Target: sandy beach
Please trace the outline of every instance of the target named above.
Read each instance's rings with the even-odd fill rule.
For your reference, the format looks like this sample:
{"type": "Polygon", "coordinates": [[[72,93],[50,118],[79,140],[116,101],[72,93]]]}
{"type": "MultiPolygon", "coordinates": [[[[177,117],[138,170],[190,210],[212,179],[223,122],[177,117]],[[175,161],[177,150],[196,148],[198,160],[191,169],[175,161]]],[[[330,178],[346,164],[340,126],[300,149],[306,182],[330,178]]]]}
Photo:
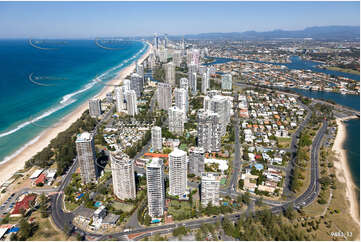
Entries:
{"type": "MultiPolygon", "coordinates": [[[[88,109],[88,102],[85,102],[82,104],[72,112],[63,118],[55,125],[45,130],[40,134],[38,139],[33,143],[28,146],[18,154],[14,157],[5,163],[0,165],[0,184],[2,184],[10,178],[15,173],[19,170],[24,168],[25,162],[33,157],[37,153],[46,147],[50,142],[50,141],[56,137],[58,133],[62,132],[69,128],[78,118],[80,118],[83,112],[88,109]]],[[[108,92],[112,91],[114,87],[110,85],[120,84],[123,79],[134,71],[135,67],[135,62],[127,67],[123,69],[118,73],[117,77],[107,83],[107,84],[97,95],[93,96],[99,98],[104,98],[108,92]]],[[[138,63],[142,63],[149,55],[152,49],[150,44],[146,53],[145,53],[138,59],[138,63]]]]}
{"type": "Polygon", "coordinates": [[[350,214],[354,221],[360,226],[360,220],[356,193],[349,166],[347,162],[347,157],[346,150],[342,147],[347,135],[346,131],[346,127],[343,121],[351,119],[356,117],[348,117],[340,120],[340,118],[336,119],[337,125],[338,125],[338,129],[337,133],[332,150],[335,151],[338,157],[338,161],[335,162],[336,172],[336,176],[339,181],[346,184],[346,198],[350,203],[350,214]]]}

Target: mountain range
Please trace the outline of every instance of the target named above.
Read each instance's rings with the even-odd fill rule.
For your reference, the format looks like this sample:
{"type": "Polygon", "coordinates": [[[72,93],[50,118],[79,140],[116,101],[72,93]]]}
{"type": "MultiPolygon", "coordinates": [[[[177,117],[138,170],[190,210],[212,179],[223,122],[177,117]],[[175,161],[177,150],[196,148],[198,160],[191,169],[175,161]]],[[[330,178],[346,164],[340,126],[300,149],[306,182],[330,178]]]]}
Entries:
{"type": "Polygon", "coordinates": [[[218,40],[222,39],[239,40],[261,40],[284,39],[296,39],[311,38],[315,40],[326,41],[341,41],[345,40],[350,41],[360,41],[360,26],[317,26],[315,27],[309,27],[302,30],[277,30],[262,32],[251,31],[241,32],[219,33],[208,33],[194,34],[184,35],[184,38],[189,39],[211,39],[218,40]]]}

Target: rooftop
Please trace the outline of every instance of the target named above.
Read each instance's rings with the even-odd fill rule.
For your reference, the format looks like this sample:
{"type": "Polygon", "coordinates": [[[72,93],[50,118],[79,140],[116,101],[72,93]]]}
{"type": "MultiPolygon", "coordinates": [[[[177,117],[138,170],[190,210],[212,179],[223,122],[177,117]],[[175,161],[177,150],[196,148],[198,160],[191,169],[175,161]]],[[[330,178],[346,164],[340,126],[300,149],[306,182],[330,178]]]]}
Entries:
{"type": "Polygon", "coordinates": [[[82,133],[77,135],[77,139],[76,142],[86,142],[91,140],[92,139],[92,135],[88,132],[84,132],[82,133]]]}

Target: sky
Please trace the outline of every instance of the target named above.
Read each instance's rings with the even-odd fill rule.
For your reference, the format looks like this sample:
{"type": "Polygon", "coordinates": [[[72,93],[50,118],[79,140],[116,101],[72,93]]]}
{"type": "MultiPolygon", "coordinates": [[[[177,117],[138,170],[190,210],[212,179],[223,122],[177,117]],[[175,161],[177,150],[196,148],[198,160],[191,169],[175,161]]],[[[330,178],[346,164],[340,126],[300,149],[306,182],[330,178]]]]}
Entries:
{"type": "Polygon", "coordinates": [[[131,36],[149,36],[156,32],[171,35],[177,35],[216,32],[240,32],[252,30],[257,31],[269,31],[277,29],[290,30],[300,30],[306,27],[318,26],[341,25],[359,26],[360,20],[360,2],[355,2],[0,2],[0,38],[85,38],[131,36]]]}

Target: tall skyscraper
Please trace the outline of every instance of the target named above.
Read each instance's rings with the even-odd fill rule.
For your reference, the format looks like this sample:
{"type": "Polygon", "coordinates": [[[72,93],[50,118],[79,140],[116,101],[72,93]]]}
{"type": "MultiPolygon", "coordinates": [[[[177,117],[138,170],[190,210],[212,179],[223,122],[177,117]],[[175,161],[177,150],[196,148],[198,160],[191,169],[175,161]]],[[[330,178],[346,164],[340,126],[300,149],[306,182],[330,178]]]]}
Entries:
{"type": "Polygon", "coordinates": [[[96,182],[97,176],[96,157],[93,134],[92,134],[88,132],[84,132],[82,133],[77,135],[76,144],[77,158],[79,163],[80,169],[80,173],[82,180],[83,184],[87,184],[92,182],[96,182]]]}
{"type": "Polygon", "coordinates": [[[101,100],[99,99],[90,99],[89,102],[89,113],[91,117],[95,118],[101,115],[101,100]]]}
{"type": "Polygon", "coordinates": [[[124,111],[125,107],[124,100],[123,91],[121,87],[116,87],[114,90],[115,94],[116,106],[116,110],[118,113],[122,111],[124,111]]]}
{"type": "Polygon", "coordinates": [[[184,113],[182,110],[175,106],[172,106],[172,107],[168,109],[168,127],[170,132],[175,134],[178,135],[182,135],[184,131],[184,121],[185,123],[184,117],[184,113]]]}
{"type": "Polygon", "coordinates": [[[172,103],[172,88],[170,84],[166,83],[157,83],[157,100],[159,109],[168,110],[172,103]]]}
{"type": "Polygon", "coordinates": [[[225,74],[223,75],[222,76],[222,83],[221,85],[222,89],[228,90],[232,90],[232,75],[230,74],[225,74]]]}
{"type": "Polygon", "coordinates": [[[128,115],[134,116],[138,114],[137,103],[137,99],[136,92],[133,90],[129,90],[126,95],[127,95],[127,107],[128,115]]]}
{"type": "Polygon", "coordinates": [[[170,63],[165,64],[165,80],[166,78],[165,82],[169,84],[173,87],[175,87],[175,66],[173,62],[168,62],[170,63]]]}
{"type": "Polygon", "coordinates": [[[216,113],[209,110],[200,109],[198,112],[197,119],[198,125],[197,129],[198,141],[198,146],[203,147],[206,152],[216,152],[220,151],[221,143],[221,137],[222,125],[219,114],[216,113]]]}
{"type": "Polygon", "coordinates": [[[154,45],[156,50],[160,49],[159,48],[159,38],[156,32],[154,35],[154,45]]]}
{"type": "Polygon", "coordinates": [[[168,44],[168,36],[166,33],[164,36],[164,47],[167,48],[168,44]]]}
{"type": "Polygon", "coordinates": [[[219,114],[220,120],[222,124],[222,132],[221,130],[222,137],[226,132],[226,128],[230,121],[230,114],[231,104],[229,98],[225,96],[220,95],[216,95],[212,97],[211,98],[207,96],[204,98],[204,108],[205,110],[209,110],[218,114],[219,114]]]}
{"type": "Polygon", "coordinates": [[[160,62],[165,63],[167,62],[168,58],[168,50],[166,49],[160,49],[159,52],[159,58],[160,62]]]}
{"type": "Polygon", "coordinates": [[[197,93],[197,73],[195,72],[191,73],[189,73],[189,81],[192,95],[196,95],[197,93]]]}
{"type": "Polygon", "coordinates": [[[212,173],[208,172],[210,173],[202,173],[201,182],[201,202],[202,206],[206,207],[210,202],[212,206],[219,206],[219,197],[220,183],[221,177],[219,173],[212,173]]]}
{"type": "Polygon", "coordinates": [[[133,160],[129,159],[127,155],[121,152],[116,152],[114,153],[110,153],[111,167],[112,173],[113,189],[114,193],[118,198],[122,200],[131,199],[136,199],[136,187],[135,182],[134,165],[133,160]]]}
{"type": "Polygon", "coordinates": [[[182,62],[182,54],[180,50],[176,50],[175,52],[174,50],[173,56],[173,60],[174,64],[178,67],[180,67],[180,66],[182,62]]]}
{"type": "Polygon", "coordinates": [[[188,93],[185,89],[181,88],[175,88],[174,93],[175,101],[175,105],[184,112],[184,120],[186,120],[186,115],[188,111],[188,93]]]}
{"type": "Polygon", "coordinates": [[[164,175],[164,171],[163,161],[159,158],[154,158],[146,164],[146,170],[147,188],[148,208],[148,212],[151,217],[159,217],[163,216],[165,205],[165,192],[164,175]]]}
{"type": "Polygon", "coordinates": [[[143,91],[143,79],[139,74],[135,73],[134,72],[131,76],[130,85],[130,90],[134,90],[138,98],[140,97],[143,91]]]}
{"type": "Polygon", "coordinates": [[[145,82],[144,75],[144,68],[143,64],[140,64],[136,63],[136,72],[141,78],[143,83],[142,83],[143,85],[141,86],[144,86],[144,80],[145,82]]]}
{"type": "Polygon", "coordinates": [[[181,78],[180,81],[180,88],[182,88],[186,90],[188,94],[189,86],[189,82],[187,78],[181,78]]]}
{"type": "Polygon", "coordinates": [[[209,82],[209,74],[206,70],[206,72],[202,74],[202,81],[201,90],[202,94],[207,94],[207,90],[208,90],[210,85],[209,82]]]}
{"type": "Polygon", "coordinates": [[[169,155],[169,184],[170,188],[169,190],[169,194],[173,196],[178,196],[180,197],[184,195],[187,189],[187,153],[177,148],[175,148],[169,155]]]}
{"type": "Polygon", "coordinates": [[[201,176],[201,173],[204,172],[204,159],[205,159],[204,155],[205,153],[204,148],[200,147],[194,147],[191,151],[190,149],[189,158],[189,172],[190,174],[194,174],[197,176],[201,176]]]}
{"type": "Polygon", "coordinates": [[[123,95],[125,95],[125,92],[131,89],[130,86],[130,80],[128,79],[124,79],[123,83],[122,87],[123,85],[123,95]]]}
{"type": "Polygon", "coordinates": [[[152,150],[154,151],[158,151],[162,150],[162,131],[160,127],[156,126],[154,126],[151,131],[151,138],[152,150]]]}

